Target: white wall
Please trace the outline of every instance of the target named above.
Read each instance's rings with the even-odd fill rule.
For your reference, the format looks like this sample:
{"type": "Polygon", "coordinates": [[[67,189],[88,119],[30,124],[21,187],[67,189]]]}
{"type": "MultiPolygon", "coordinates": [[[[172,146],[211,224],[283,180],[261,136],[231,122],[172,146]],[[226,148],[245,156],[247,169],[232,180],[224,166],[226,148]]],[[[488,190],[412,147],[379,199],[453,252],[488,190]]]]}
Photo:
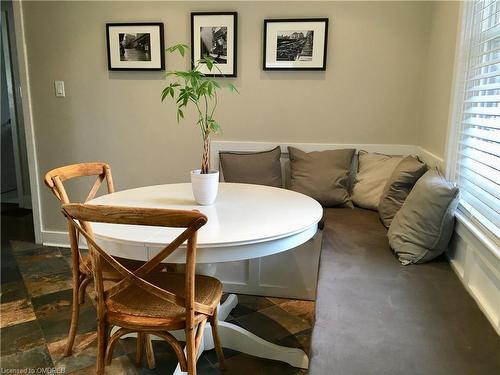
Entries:
{"type": "Polygon", "coordinates": [[[423,105],[421,109],[421,117],[418,135],[418,144],[425,149],[439,157],[444,158],[450,111],[450,104],[452,96],[452,88],[453,74],[459,16],[460,1],[438,1],[433,3],[431,11],[428,45],[426,55],[422,94],[423,98],[423,105]]]}
{"type": "MultiPolygon", "coordinates": [[[[106,68],[105,22],[159,21],[165,23],[166,45],[189,41],[189,12],[194,11],[237,11],[239,15],[238,46],[238,77],[232,80],[242,93],[238,96],[224,93],[218,116],[225,132],[219,139],[247,141],[294,142],[416,144],[422,104],[422,86],[427,60],[432,4],[425,2],[195,2],[37,2],[24,3],[24,15],[38,164],[41,178],[44,172],[57,166],[80,161],[103,160],[112,164],[117,189],[188,180],[188,171],[199,164],[200,137],[190,115],[182,125],[176,124],[172,104],[160,104],[159,95],[165,82],[159,72],[109,72],[106,68]],[[330,17],[327,70],[323,72],[263,72],[261,64],[263,19],[288,17],[330,17]],[[65,80],[67,98],[54,98],[53,80],[65,80]]],[[[48,231],[63,231],[65,226],[54,198],[42,184],[41,203],[43,227],[48,231]]],[[[187,63],[180,58],[167,56],[167,69],[186,68],[187,63]]]]}

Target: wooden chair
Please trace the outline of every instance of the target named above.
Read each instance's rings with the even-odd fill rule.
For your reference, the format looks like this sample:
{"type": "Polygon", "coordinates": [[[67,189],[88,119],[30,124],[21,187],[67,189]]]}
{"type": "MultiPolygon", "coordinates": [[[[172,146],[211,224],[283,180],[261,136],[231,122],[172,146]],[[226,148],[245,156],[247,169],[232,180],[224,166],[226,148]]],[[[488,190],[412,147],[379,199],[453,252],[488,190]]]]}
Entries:
{"type": "Polygon", "coordinates": [[[85,237],[89,246],[97,298],[98,326],[98,350],[96,371],[98,375],[104,374],[105,363],[110,364],[114,346],[120,337],[131,332],[138,332],[138,359],[140,360],[144,338],[148,335],[154,334],[166,340],[173,348],[178,358],[181,370],[191,375],[195,375],[197,354],[207,320],[211,324],[214,344],[221,368],[225,365],[217,328],[217,310],[222,294],[222,285],[219,280],[208,276],[195,275],[197,231],[207,222],[207,217],[196,211],[188,211],[75,204],[65,204],[61,207],[72,228],[70,235],[72,243],[76,246],[79,232],[85,237]],[[109,255],[95,242],[90,222],[171,227],[185,229],[174,240],[155,256],[133,272],[129,270],[109,255]],[[186,273],[165,273],[160,277],[151,271],[187,240],[186,251],[186,273]],[[121,274],[121,280],[105,290],[103,280],[102,264],[106,261],[121,274]],[[186,336],[186,353],[183,352],[181,345],[169,331],[183,329],[186,336]],[[110,336],[109,331],[110,326],[121,327],[110,336]]]}
{"type": "MultiPolygon", "coordinates": [[[[106,181],[107,189],[107,193],[113,193],[114,189],[110,165],[103,163],[95,162],[93,163],[84,163],[69,165],[54,169],[46,173],[44,181],[53,193],[62,204],[70,203],[70,200],[63,184],[64,181],[80,177],[89,176],[96,176],[96,180],[86,198],[85,202],[94,198],[104,180],[106,181]]],[[[74,342],[77,331],[79,315],[79,308],[80,304],[84,303],[86,288],[93,278],[90,259],[79,251],[78,246],[71,246],[72,266],[72,277],[73,299],[72,311],[68,339],[65,350],[65,356],[71,355],[74,342]]],[[[120,274],[113,269],[110,265],[104,263],[104,274],[103,276],[105,280],[116,280],[120,278],[120,274]]],[[[135,269],[144,263],[120,258],[119,261],[125,266],[131,269],[135,269]]],[[[68,221],[68,229],[72,228],[68,221]]]]}

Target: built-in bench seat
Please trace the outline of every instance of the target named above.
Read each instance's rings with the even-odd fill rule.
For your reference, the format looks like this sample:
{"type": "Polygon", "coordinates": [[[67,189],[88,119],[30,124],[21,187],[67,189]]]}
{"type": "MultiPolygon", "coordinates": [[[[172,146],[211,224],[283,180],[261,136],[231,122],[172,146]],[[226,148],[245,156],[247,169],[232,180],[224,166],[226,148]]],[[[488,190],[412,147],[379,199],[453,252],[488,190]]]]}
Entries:
{"type": "MultiPolygon", "coordinates": [[[[393,254],[388,244],[387,231],[380,221],[378,212],[357,208],[326,208],[316,236],[299,248],[257,260],[259,264],[227,264],[226,268],[244,275],[245,279],[234,283],[236,272],[219,266],[217,276],[223,280],[226,290],[242,293],[305,299],[316,299],[316,319],[312,337],[310,375],[393,375],[420,374],[424,375],[447,374],[487,375],[500,373],[500,340],[497,334],[499,310],[498,297],[498,261],[461,220],[457,220],[457,228],[447,253],[426,264],[403,266],[393,254]],[[318,278],[316,264],[321,257],[318,278]],[[247,280],[255,281],[255,287],[247,280]],[[287,264],[285,273],[282,264],[287,264]]],[[[443,167],[443,160],[415,145],[355,145],[281,143],[281,158],[283,187],[290,188],[290,168],[288,145],[308,152],[350,148],[393,155],[417,155],[430,166],[443,167]]],[[[219,165],[219,151],[252,152],[270,150],[276,147],[275,143],[221,141],[212,143],[211,158],[213,165],[219,165]]],[[[351,172],[351,184],[357,170],[357,159],[355,155],[351,172]]]]}
{"type": "Polygon", "coordinates": [[[315,324],[312,337],[310,375],[428,374],[495,374],[500,367],[500,341],[493,328],[456,276],[444,256],[426,264],[403,266],[391,252],[386,235],[386,229],[381,223],[377,212],[356,208],[331,208],[324,211],[324,229],[318,282],[315,324]]]}

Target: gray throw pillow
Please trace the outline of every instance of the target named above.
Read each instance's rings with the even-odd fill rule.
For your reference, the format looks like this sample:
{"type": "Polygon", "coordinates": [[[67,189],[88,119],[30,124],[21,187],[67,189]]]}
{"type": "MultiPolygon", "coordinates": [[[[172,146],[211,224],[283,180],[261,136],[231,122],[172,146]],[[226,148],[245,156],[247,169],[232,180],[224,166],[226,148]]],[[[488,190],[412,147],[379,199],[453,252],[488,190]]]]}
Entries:
{"type": "Polygon", "coordinates": [[[272,150],[260,152],[220,152],[219,156],[225,182],[243,183],[264,185],[282,188],[282,176],[280,158],[282,149],[278,146],[272,150]]]}
{"type": "Polygon", "coordinates": [[[348,190],[348,180],[351,163],[355,150],[353,149],[330,150],[318,152],[311,152],[307,153],[293,147],[288,147],[290,161],[291,175],[291,189],[309,196],[315,199],[325,207],[345,206],[352,207],[348,190]]]}
{"type": "Polygon", "coordinates": [[[423,263],[436,257],[446,250],[454,229],[454,213],[458,204],[459,189],[456,185],[448,181],[435,169],[431,169],[422,176],[417,182],[393,220],[388,231],[389,244],[398,256],[400,261],[405,265],[413,263],[423,263]]]}
{"type": "Polygon", "coordinates": [[[427,170],[427,165],[416,158],[412,156],[407,156],[398,164],[386,184],[382,193],[378,208],[380,218],[383,224],[388,228],[397,212],[399,211],[408,195],[417,181],[427,170]]]}

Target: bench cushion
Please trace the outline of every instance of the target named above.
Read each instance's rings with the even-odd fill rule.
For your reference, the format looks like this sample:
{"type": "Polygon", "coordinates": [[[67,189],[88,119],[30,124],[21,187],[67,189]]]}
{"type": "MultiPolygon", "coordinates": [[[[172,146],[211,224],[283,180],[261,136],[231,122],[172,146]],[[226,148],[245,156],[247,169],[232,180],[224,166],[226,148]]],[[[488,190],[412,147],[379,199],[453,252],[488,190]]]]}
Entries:
{"type": "Polygon", "coordinates": [[[441,257],[432,262],[412,267],[403,267],[391,252],[386,235],[386,230],[380,221],[377,212],[356,208],[333,208],[325,210],[324,219],[325,224],[318,282],[315,323],[312,333],[310,375],[337,375],[463,374],[482,374],[495,373],[500,367],[500,341],[494,330],[454,273],[445,258],[441,257]]]}

